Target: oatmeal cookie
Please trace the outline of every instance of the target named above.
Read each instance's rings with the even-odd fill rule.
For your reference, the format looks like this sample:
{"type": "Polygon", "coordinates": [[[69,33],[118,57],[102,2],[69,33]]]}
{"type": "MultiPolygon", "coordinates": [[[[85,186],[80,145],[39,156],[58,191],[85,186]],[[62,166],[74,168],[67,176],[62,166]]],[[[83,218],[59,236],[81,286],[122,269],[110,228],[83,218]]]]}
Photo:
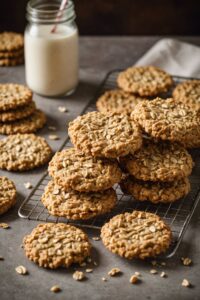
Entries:
{"type": "Polygon", "coordinates": [[[1,59],[10,58],[20,58],[24,56],[24,50],[23,48],[18,50],[12,51],[0,51],[0,61],[1,59]]]}
{"type": "Polygon", "coordinates": [[[23,244],[25,253],[28,259],[36,263],[41,267],[49,268],[54,269],[60,267],[68,267],[74,263],[81,263],[90,255],[91,247],[87,235],[81,230],[73,226],[67,224],[59,223],[56,224],[52,223],[48,223],[44,224],[40,224],[28,235],[24,237],[23,244]]]}
{"type": "Polygon", "coordinates": [[[187,104],[193,108],[195,107],[198,109],[200,109],[200,80],[187,80],[177,85],[173,92],[173,97],[176,101],[187,104]]]}
{"type": "Polygon", "coordinates": [[[120,185],[123,191],[133,196],[135,200],[142,201],[149,201],[153,203],[171,203],[183,197],[189,193],[190,189],[190,183],[188,178],[186,177],[177,181],[169,182],[157,182],[137,180],[136,178],[130,176],[121,181],[120,185]]]}
{"type": "Polygon", "coordinates": [[[32,101],[32,91],[27,87],[23,85],[11,83],[7,83],[3,84],[0,84],[0,111],[6,111],[10,109],[15,109],[28,104],[32,101]]]}
{"type": "Polygon", "coordinates": [[[23,56],[21,57],[5,58],[0,58],[0,66],[3,66],[1,67],[6,66],[4,67],[9,66],[15,66],[20,65],[24,63],[24,58],[23,56]]]}
{"type": "Polygon", "coordinates": [[[98,110],[99,111],[104,114],[126,114],[130,115],[133,110],[135,107],[139,102],[144,100],[144,98],[129,93],[119,89],[115,89],[115,90],[106,91],[97,101],[96,105],[98,110]]]}
{"type": "Polygon", "coordinates": [[[88,156],[78,151],[73,148],[69,148],[59,152],[57,152],[49,164],[49,175],[53,177],[56,184],[63,187],[66,191],[71,189],[76,190],[82,192],[98,191],[105,190],[110,188],[121,180],[121,172],[118,165],[118,162],[114,160],[101,159],[88,156]]]}
{"type": "Polygon", "coordinates": [[[51,215],[65,217],[69,219],[78,220],[83,220],[92,218],[99,215],[107,213],[112,210],[116,203],[117,197],[115,192],[112,188],[101,192],[91,192],[85,193],[72,190],[66,191],[52,181],[50,181],[47,186],[41,200],[44,205],[48,210],[51,215]]]}
{"type": "Polygon", "coordinates": [[[18,33],[12,32],[3,32],[1,33],[0,34],[0,52],[14,51],[17,50],[22,49],[24,46],[24,40],[23,35],[18,33]]]}
{"type": "Polygon", "coordinates": [[[91,155],[97,157],[116,158],[120,156],[124,156],[130,153],[133,153],[141,147],[142,143],[142,137],[141,132],[138,125],[133,121],[126,115],[104,115],[99,112],[91,112],[81,116],[77,117],[75,120],[69,123],[69,135],[73,144],[74,144],[76,148],[86,154],[91,155]]]}
{"type": "Polygon", "coordinates": [[[118,215],[114,217],[107,223],[102,227],[101,232],[101,236],[103,244],[112,252],[126,258],[130,259],[137,258],[144,259],[149,257],[153,257],[160,254],[164,252],[169,248],[172,238],[172,234],[170,229],[159,216],[151,213],[140,211],[134,211],[131,213],[126,213],[118,215]]]}
{"type": "Polygon", "coordinates": [[[51,149],[44,138],[37,136],[33,134],[16,134],[0,140],[0,168],[5,169],[9,171],[20,171],[29,170],[35,168],[44,164],[48,162],[52,154],[52,150],[51,149]]]}
{"type": "Polygon", "coordinates": [[[141,180],[148,181],[160,181],[169,182],[181,179],[190,175],[192,171],[193,163],[192,158],[185,148],[178,144],[171,144],[166,142],[158,143],[154,142],[150,140],[146,140],[143,145],[143,147],[132,156],[128,156],[120,159],[122,166],[132,175],[136,178],[141,180]]]}
{"type": "Polygon", "coordinates": [[[124,91],[137,94],[143,97],[146,96],[154,96],[159,94],[160,93],[165,92],[171,87],[173,83],[173,79],[172,78],[169,74],[162,70],[156,67],[152,66],[137,66],[135,67],[133,66],[124,71],[120,73],[117,79],[118,86],[124,90],[124,91]]]}
{"type": "Polygon", "coordinates": [[[28,104],[24,106],[22,106],[16,109],[12,109],[5,111],[0,112],[0,122],[10,122],[22,119],[27,117],[31,115],[35,111],[36,107],[34,102],[33,101],[28,104]]]}
{"type": "Polygon", "coordinates": [[[192,109],[187,106],[183,104],[178,104],[174,99],[170,98],[166,99],[157,98],[152,101],[144,101],[138,104],[135,109],[131,115],[132,118],[139,123],[143,130],[148,134],[154,138],[158,139],[167,140],[174,142],[178,142],[186,146],[192,144],[195,139],[200,139],[200,113],[198,110],[192,109]]]}
{"type": "Polygon", "coordinates": [[[16,188],[14,184],[11,180],[6,177],[0,176],[0,215],[4,213],[15,204],[16,200],[16,188]]]}
{"type": "Polygon", "coordinates": [[[20,133],[22,134],[27,133],[31,133],[35,132],[43,127],[45,127],[44,126],[46,122],[46,118],[45,114],[41,111],[37,109],[33,112],[33,114],[27,117],[26,118],[11,122],[0,122],[0,133],[6,135],[10,135],[20,133]]]}

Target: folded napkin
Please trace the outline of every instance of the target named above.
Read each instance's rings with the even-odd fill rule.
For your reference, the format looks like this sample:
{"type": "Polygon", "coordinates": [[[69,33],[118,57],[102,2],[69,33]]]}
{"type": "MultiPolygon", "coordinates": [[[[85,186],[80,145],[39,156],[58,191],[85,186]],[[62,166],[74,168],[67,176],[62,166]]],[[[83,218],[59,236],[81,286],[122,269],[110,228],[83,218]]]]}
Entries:
{"type": "Polygon", "coordinates": [[[153,65],[161,68],[173,75],[183,76],[188,77],[195,77],[200,78],[200,48],[196,46],[187,43],[172,39],[164,38],[159,41],[143,56],[137,61],[136,65],[153,65]]]}

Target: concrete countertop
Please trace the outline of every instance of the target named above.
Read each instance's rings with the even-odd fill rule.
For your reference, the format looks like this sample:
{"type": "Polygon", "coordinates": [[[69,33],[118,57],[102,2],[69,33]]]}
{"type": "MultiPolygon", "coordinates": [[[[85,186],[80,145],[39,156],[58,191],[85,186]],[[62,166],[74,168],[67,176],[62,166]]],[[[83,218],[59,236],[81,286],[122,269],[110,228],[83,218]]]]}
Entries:
{"type": "MultiPolygon", "coordinates": [[[[176,255],[167,262],[167,266],[158,269],[164,271],[169,275],[164,279],[157,275],[152,275],[148,272],[153,268],[150,263],[137,261],[128,261],[112,254],[106,250],[100,241],[91,241],[93,245],[93,259],[99,264],[93,267],[93,273],[87,274],[87,280],[78,283],[71,278],[74,268],[55,270],[47,270],[40,268],[25,257],[23,249],[20,247],[23,237],[39,223],[19,218],[17,212],[20,204],[31,191],[24,188],[24,183],[29,181],[34,187],[46,168],[41,168],[34,171],[21,173],[0,171],[0,175],[6,175],[15,182],[18,191],[17,204],[14,209],[0,217],[0,222],[6,222],[12,227],[7,230],[0,229],[0,256],[4,256],[4,261],[0,261],[0,272],[1,276],[0,295],[0,300],[47,299],[93,299],[97,300],[104,299],[188,299],[198,300],[200,293],[199,277],[200,271],[200,220],[199,213],[200,205],[198,206],[176,255]],[[106,283],[100,279],[107,276],[107,272],[114,267],[119,267],[123,273],[120,277],[110,278],[106,283]],[[130,285],[129,278],[136,270],[142,274],[141,283],[137,285],[130,285]],[[27,276],[21,276],[16,273],[14,268],[21,264],[26,267],[29,273],[27,276]],[[184,267],[180,261],[181,256],[192,258],[193,263],[192,267],[184,267]],[[180,284],[185,277],[193,284],[193,288],[184,288],[180,284]],[[63,290],[57,294],[51,293],[49,289],[57,283],[63,290]]],[[[57,127],[56,135],[60,136],[60,141],[52,141],[48,140],[49,133],[47,127],[37,133],[46,137],[55,152],[58,149],[66,135],[66,124],[77,116],[94,94],[97,87],[107,72],[113,69],[127,67],[131,65],[153,45],[161,37],[81,37],[80,42],[80,83],[74,95],[60,99],[47,99],[34,94],[34,98],[38,106],[48,115],[48,125],[53,125],[57,127]],[[57,108],[64,105],[68,107],[69,113],[60,113],[57,108]]],[[[17,67],[0,68],[0,82],[10,82],[25,83],[24,66],[17,67]]],[[[200,45],[200,37],[180,37],[178,39],[200,45]]],[[[99,231],[85,230],[91,236],[97,236],[99,231]]]]}

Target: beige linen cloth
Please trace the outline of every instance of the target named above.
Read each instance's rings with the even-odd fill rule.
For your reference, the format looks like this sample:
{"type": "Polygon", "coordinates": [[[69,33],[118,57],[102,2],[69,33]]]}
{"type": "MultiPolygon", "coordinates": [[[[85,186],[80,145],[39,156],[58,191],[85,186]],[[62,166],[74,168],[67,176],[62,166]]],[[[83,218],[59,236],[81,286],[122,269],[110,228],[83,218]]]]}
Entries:
{"type": "Polygon", "coordinates": [[[193,77],[200,78],[200,48],[196,46],[183,42],[173,39],[165,38],[160,40],[143,56],[137,61],[136,65],[153,65],[161,68],[173,75],[188,77],[193,77]]]}

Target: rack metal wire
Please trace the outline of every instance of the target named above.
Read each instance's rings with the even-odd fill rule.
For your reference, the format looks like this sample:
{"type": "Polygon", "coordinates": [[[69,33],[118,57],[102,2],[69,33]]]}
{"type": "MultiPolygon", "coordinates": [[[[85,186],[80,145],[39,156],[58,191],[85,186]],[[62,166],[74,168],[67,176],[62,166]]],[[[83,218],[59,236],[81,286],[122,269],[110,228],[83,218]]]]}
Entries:
{"type": "MultiPolygon", "coordinates": [[[[32,220],[47,222],[61,222],[70,223],[78,226],[96,229],[100,229],[102,225],[115,215],[121,213],[136,210],[141,210],[157,214],[164,219],[171,228],[173,235],[173,242],[168,252],[166,253],[165,258],[168,258],[174,255],[181,242],[190,220],[200,199],[200,152],[198,149],[191,151],[195,165],[191,177],[190,175],[191,191],[187,196],[174,203],[166,204],[155,204],[148,202],[142,202],[136,201],[130,196],[123,194],[118,184],[113,187],[116,191],[118,199],[117,204],[114,210],[107,214],[93,218],[94,219],[83,221],[74,221],[61,217],[57,217],[50,215],[40,200],[45,188],[50,179],[47,172],[42,177],[36,186],[20,206],[18,213],[20,217],[32,220]]],[[[116,88],[116,78],[121,70],[115,70],[110,72],[109,72],[100,86],[96,94],[82,112],[82,114],[96,110],[95,104],[97,97],[105,91],[116,88]]],[[[186,79],[192,79],[176,76],[172,76],[176,85],[186,79]]],[[[60,150],[72,146],[72,145],[68,137],[67,137],[60,150]]],[[[166,97],[170,96],[171,92],[169,92],[161,96],[166,97]]]]}

